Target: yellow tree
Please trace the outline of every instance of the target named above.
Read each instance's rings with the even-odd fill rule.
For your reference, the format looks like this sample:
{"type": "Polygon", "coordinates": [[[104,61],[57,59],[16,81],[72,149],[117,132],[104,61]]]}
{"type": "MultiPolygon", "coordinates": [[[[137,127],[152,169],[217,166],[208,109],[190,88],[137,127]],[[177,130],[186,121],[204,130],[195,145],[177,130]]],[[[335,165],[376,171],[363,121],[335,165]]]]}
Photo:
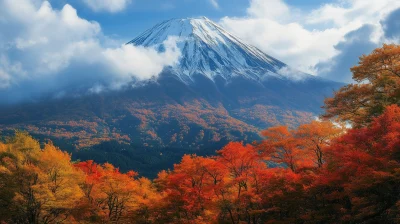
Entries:
{"type": "Polygon", "coordinates": [[[161,215],[161,209],[165,196],[162,192],[158,192],[155,186],[152,181],[146,178],[142,177],[136,180],[137,186],[136,191],[134,195],[134,199],[135,203],[134,212],[132,217],[131,222],[136,223],[154,223],[158,220],[161,215]]]}
{"type": "MultiPolygon", "coordinates": [[[[15,223],[58,223],[66,220],[73,221],[71,214],[83,194],[79,186],[83,177],[82,173],[73,167],[70,160],[70,155],[61,151],[51,144],[46,144],[43,150],[41,149],[39,143],[27,134],[22,132],[17,132],[15,136],[9,139],[7,143],[1,145],[0,186],[0,197],[5,199],[6,207],[1,207],[6,209],[8,213],[3,221],[15,223]]],[[[1,209],[1,215],[6,211],[1,209]]]]}
{"type": "Polygon", "coordinates": [[[4,222],[24,223],[22,222],[36,223],[39,221],[40,205],[36,200],[34,196],[32,187],[37,183],[37,175],[32,168],[34,168],[38,161],[41,151],[39,143],[30,137],[27,133],[22,132],[18,132],[12,137],[7,140],[6,144],[1,144],[0,150],[1,156],[0,175],[0,199],[1,203],[0,210],[0,220],[4,222]],[[25,198],[25,203],[19,203],[14,199],[19,196],[21,198],[25,198]]]}
{"type": "Polygon", "coordinates": [[[40,162],[37,166],[36,172],[38,176],[38,182],[33,188],[36,198],[41,204],[42,211],[41,218],[43,223],[53,223],[68,218],[66,217],[71,214],[69,212],[74,209],[84,195],[79,185],[84,182],[84,174],[76,168],[73,165],[69,154],[60,150],[51,143],[45,145],[41,153],[40,162]]]}

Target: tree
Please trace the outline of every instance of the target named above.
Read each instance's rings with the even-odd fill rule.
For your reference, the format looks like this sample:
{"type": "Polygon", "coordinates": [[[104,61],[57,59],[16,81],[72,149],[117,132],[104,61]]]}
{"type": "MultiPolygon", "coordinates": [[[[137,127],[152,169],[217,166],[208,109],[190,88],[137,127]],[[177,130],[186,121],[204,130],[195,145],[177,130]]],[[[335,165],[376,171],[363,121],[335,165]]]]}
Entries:
{"type": "Polygon", "coordinates": [[[71,157],[68,153],[64,152],[57,148],[51,143],[48,144],[45,144],[40,156],[40,161],[37,166],[38,169],[35,169],[37,174],[38,182],[32,187],[37,201],[41,204],[41,218],[43,223],[48,223],[59,222],[60,220],[67,219],[70,212],[74,210],[81,199],[83,195],[80,185],[84,180],[84,174],[74,167],[71,162],[71,157]]]}
{"type": "Polygon", "coordinates": [[[84,198],[85,198],[82,202],[79,218],[83,220],[87,219],[93,222],[99,222],[102,220],[101,211],[101,206],[98,206],[96,199],[98,192],[97,186],[100,184],[103,173],[100,165],[96,164],[92,159],[87,161],[81,162],[74,164],[74,166],[84,172],[85,176],[85,180],[81,187],[84,194],[84,198]]]}
{"type": "Polygon", "coordinates": [[[265,139],[258,146],[261,150],[267,161],[274,162],[278,164],[283,164],[294,172],[296,172],[300,158],[301,153],[298,147],[298,140],[294,137],[293,132],[289,130],[287,126],[279,126],[275,127],[272,127],[268,129],[261,132],[261,133],[265,139]]]}
{"type": "Polygon", "coordinates": [[[142,177],[136,180],[137,184],[137,189],[134,195],[136,205],[134,208],[133,215],[130,221],[132,223],[140,223],[144,224],[151,223],[157,223],[162,215],[162,210],[163,202],[165,199],[165,194],[161,192],[157,191],[157,190],[153,182],[146,178],[142,177]]]}
{"type": "Polygon", "coordinates": [[[266,169],[266,164],[256,148],[251,145],[244,145],[239,142],[231,142],[222,149],[216,152],[218,153],[217,161],[225,166],[227,170],[227,179],[224,185],[224,191],[222,191],[220,197],[223,200],[220,202],[221,208],[221,212],[220,216],[224,218],[228,212],[228,216],[231,223],[239,223],[245,221],[249,223],[258,223],[260,216],[260,204],[261,200],[260,193],[259,177],[258,172],[261,170],[266,169]]]}
{"type": "Polygon", "coordinates": [[[380,223],[394,223],[398,222],[398,216],[400,209],[400,171],[400,159],[399,155],[400,143],[400,107],[395,104],[386,108],[385,112],[381,115],[373,120],[369,127],[349,130],[346,134],[338,138],[329,148],[332,155],[327,162],[328,169],[324,170],[314,185],[323,187],[319,189],[325,189],[325,199],[328,199],[326,204],[332,204],[340,202],[341,206],[332,206],[327,212],[334,214],[341,214],[342,222],[363,223],[373,222],[380,223]],[[340,209],[340,211],[333,212],[335,207],[340,209]]]}
{"type": "Polygon", "coordinates": [[[321,168],[325,161],[326,152],[325,151],[326,148],[331,145],[332,140],[340,135],[343,131],[343,130],[329,121],[312,121],[311,123],[300,125],[295,134],[298,141],[305,153],[309,153],[309,158],[313,158],[312,160],[317,167],[321,168]]]}
{"type": "Polygon", "coordinates": [[[175,221],[173,222],[181,222],[186,223],[191,222],[195,223],[210,222],[215,221],[216,213],[216,195],[224,176],[224,168],[218,165],[213,158],[206,158],[193,155],[185,155],[182,159],[181,163],[175,165],[173,171],[169,173],[163,173],[159,175],[158,183],[163,182],[163,189],[166,193],[166,200],[170,202],[167,206],[168,213],[173,216],[168,218],[175,221]]]}
{"type": "Polygon", "coordinates": [[[352,68],[353,78],[357,83],[348,85],[336,92],[333,98],[327,98],[325,101],[325,118],[337,118],[340,120],[351,122],[352,126],[360,127],[368,124],[376,117],[383,113],[386,106],[393,104],[399,105],[400,101],[400,45],[385,45],[381,48],[376,49],[369,55],[364,55],[360,57],[359,65],[352,68]]]}
{"type": "Polygon", "coordinates": [[[79,186],[83,178],[83,174],[72,166],[69,154],[63,152],[50,143],[46,144],[41,150],[39,143],[26,133],[22,132],[17,132],[14,137],[10,138],[5,145],[2,144],[0,155],[1,160],[0,169],[0,186],[2,186],[0,190],[1,200],[7,207],[0,207],[0,214],[6,214],[1,216],[0,220],[7,222],[18,223],[55,223],[67,220],[74,221],[71,215],[75,209],[75,205],[79,202],[83,194],[79,186]]]}
{"type": "Polygon", "coordinates": [[[107,163],[101,166],[93,163],[93,161],[88,161],[77,164],[76,166],[86,173],[86,181],[83,189],[84,189],[88,204],[92,207],[92,215],[100,217],[103,221],[116,223],[128,220],[132,217],[132,213],[135,209],[137,205],[137,199],[136,197],[139,184],[134,178],[137,174],[136,172],[130,171],[126,173],[120,173],[118,169],[107,163]]]}

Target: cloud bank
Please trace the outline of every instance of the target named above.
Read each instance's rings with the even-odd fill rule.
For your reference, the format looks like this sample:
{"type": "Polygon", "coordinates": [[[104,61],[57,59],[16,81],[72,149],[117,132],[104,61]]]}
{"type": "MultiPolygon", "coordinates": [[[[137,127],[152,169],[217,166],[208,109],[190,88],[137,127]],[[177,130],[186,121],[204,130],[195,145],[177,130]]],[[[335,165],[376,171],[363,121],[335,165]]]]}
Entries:
{"type": "Polygon", "coordinates": [[[67,4],[60,10],[53,9],[49,1],[11,0],[0,1],[0,30],[9,31],[0,33],[0,103],[12,103],[27,100],[32,100],[42,95],[55,93],[55,97],[65,95],[65,89],[96,92],[103,90],[120,88],[133,80],[142,80],[157,76],[165,66],[171,66],[178,62],[180,52],[176,45],[178,39],[171,37],[164,43],[165,51],[161,53],[152,48],[137,47],[130,45],[123,45],[119,47],[111,47],[109,43],[113,41],[103,35],[99,24],[94,21],[89,21],[79,17],[76,10],[71,6],[67,4]]]}
{"type": "Polygon", "coordinates": [[[362,54],[367,54],[384,43],[398,42],[400,11],[395,9],[400,8],[400,0],[338,0],[309,11],[303,11],[287,4],[282,0],[251,0],[245,17],[223,17],[219,23],[230,31],[269,54],[302,71],[312,74],[326,77],[336,81],[345,82],[350,82],[351,76],[349,68],[358,62],[358,57],[362,54]]]}

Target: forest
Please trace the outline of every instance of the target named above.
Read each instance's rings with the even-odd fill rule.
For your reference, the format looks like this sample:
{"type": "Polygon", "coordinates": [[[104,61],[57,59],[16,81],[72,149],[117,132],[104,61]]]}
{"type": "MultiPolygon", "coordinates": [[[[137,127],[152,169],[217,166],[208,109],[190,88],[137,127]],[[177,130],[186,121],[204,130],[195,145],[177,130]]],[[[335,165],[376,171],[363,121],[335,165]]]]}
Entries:
{"type": "Polygon", "coordinates": [[[285,126],[272,127],[262,131],[263,140],[249,144],[230,142],[212,156],[185,155],[173,169],[161,171],[153,180],[140,176],[136,171],[122,172],[110,163],[98,164],[92,161],[73,161],[70,154],[57,147],[51,142],[42,144],[25,132],[17,132],[0,143],[0,223],[144,223],[247,223],[251,224],[264,223],[400,223],[400,45],[384,45],[368,55],[361,56],[359,64],[352,68],[354,82],[338,90],[332,98],[327,98],[323,107],[325,111],[319,119],[292,129],[285,126]]]}

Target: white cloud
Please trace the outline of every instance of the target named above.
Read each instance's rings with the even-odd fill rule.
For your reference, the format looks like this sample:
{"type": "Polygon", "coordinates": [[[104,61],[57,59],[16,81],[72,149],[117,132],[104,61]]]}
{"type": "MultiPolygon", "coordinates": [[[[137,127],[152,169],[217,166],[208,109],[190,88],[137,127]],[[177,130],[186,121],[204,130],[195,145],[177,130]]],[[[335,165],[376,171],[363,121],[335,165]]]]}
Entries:
{"type": "Polygon", "coordinates": [[[247,10],[247,13],[252,17],[260,18],[277,19],[279,20],[290,15],[290,10],[289,8],[283,1],[279,0],[250,0],[250,6],[247,10]]]}
{"type": "Polygon", "coordinates": [[[209,0],[210,3],[215,9],[219,9],[219,4],[217,0],[209,0]]]}
{"type": "Polygon", "coordinates": [[[296,70],[290,67],[282,67],[281,69],[276,72],[281,75],[290,79],[291,80],[302,80],[306,77],[308,76],[308,75],[298,70],[296,70]]]}
{"type": "MultiPolygon", "coordinates": [[[[128,84],[133,80],[142,80],[158,76],[165,66],[172,65],[178,61],[180,53],[176,45],[177,38],[169,38],[164,44],[165,51],[161,53],[152,48],[137,47],[130,45],[119,45],[113,48],[109,45],[115,45],[114,40],[103,35],[99,24],[94,21],[89,21],[79,17],[76,10],[71,6],[67,4],[59,10],[53,9],[48,1],[38,2],[31,0],[21,0],[17,2],[13,0],[5,0],[0,2],[0,30],[9,32],[0,33],[0,95],[18,96],[20,100],[29,95],[53,92],[63,92],[70,87],[78,88],[86,88],[87,91],[95,93],[107,89],[114,89],[128,84]],[[21,11],[17,10],[22,7],[21,11]]],[[[1,102],[5,97],[0,97],[1,102]]]]}
{"type": "Polygon", "coordinates": [[[359,56],[363,54],[369,54],[373,49],[377,47],[377,44],[371,41],[371,37],[376,29],[376,27],[372,25],[365,25],[360,28],[356,30],[350,32],[345,35],[344,40],[338,43],[335,47],[340,53],[335,56],[327,61],[321,62],[316,65],[318,72],[318,76],[326,77],[335,80],[349,83],[352,82],[352,76],[350,73],[350,68],[357,64],[359,59],[359,56]]]}
{"type": "Polygon", "coordinates": [[[379,23],[379,21],[395,8],[400,7],[400,2],[397,0],[378,0],[380,1],[372,0],[343,0],[336,3],[326,4],[317,9],[313,10],[307,18],[307,22],[311,24],[316,24],[320,23],[333,22],[335,25],[340,27],[345,26],[351,23],[356,23],[362,25],[367,23],[374,24],[379,23]]]}
{"type": "Polygon", "coordinates": [[[79,17],[75,9],[71,6],[67,4],[59,11],[52,8],[49,2],[45,1],[40,5],[33,4],[32,1],[24,0],[19,1],[5,0],[1,5],[0,14],[3,13],[5,21],[0,24],[0,30],[12,30],[11,35],[7,37],[3,41],[10,43],[7,49],[2,49],[5,55],[10,55],[17,54],[16,60],[21,60],[22,66],[33,76],[53,73],[67,67],[72,57],[83,51],[88,46],[96,42],[101,30],[98,23],[85,20],[79,17]],[[19,6],[24,6],[30,10],[18,11],[19,6]]]}
{"type": "Polygon", "coordinates": [[[147,48],[139,46],[128,45],[124,45],[119,48],[113,49],[107,49],[102,53],[107,61],[112,65],[114,70],[116,74],[120,74],[125,77],[129,77],[133,76],[140,80],[151,79],[149,78],[155,77],[160,74],[165,66],[172,66],[177,63],[181,53],[179,49],[176,44],[178,40],[176,37],[170,37],[164,42],[165,52],[159,53],[153,48],[147,48]]]}
{"type": "Polygon", "coordinates": [[[9,74],[5,71],[1,69],[0,70],[0,88],[5,88],[9,86],[10,84],[10,80],[11,78],[9,74]]]}
{"type": "Polygon", "coordinates": [[[259,18],[223,18],[221,22],[223,26],[246,41],[256,46],[268,54],[277,58],[292,66],[305,72],[314,73],[314,65],[321,60],[325,60],[336,54],[334,46],[342,37],[346,30],[336,29],[328,29],[323,31],[315,30],[310,31],[304,28],[301,24],[293,23],[282,24],[274,20],[259,18]]]}
{"type": "Polygon", "coordinates": [[[378,46],[383,41],[382,38],[383,33],[380,21],[388,15],[392,11],[400,6],[400,1],[396,0],[339,0],[335,3],[327,4],[321,6],[308,12],[302,11],[287,4],[282,0],[251,0],[246,17],[226,17],[220,20],[220,24],[246,41],[256,46],[268,54],[274,56],[295,68],[316,75],[320,74],[317,65],[322,62],[327,62],[342,52],[335,46],[345,39],[346,34],[368,24],[374,28],[373,34],[368,38],[378,46]]]}
{"type": "Polygon", "coordinates": [[[94,87],[89,88],[88,92],[90,93],[97,94],[102,92],[106,89],[105,88],[103,85],[97,84],[93,86],[94,87]]]}
{"type": "Polygon", "coordinates": [[[132,1],[130,0],[83,0],[84,3],[90,8],[94,11],[98,12],[103,11],[114,13],[117,12],[124,10],[132,1]]]}
{"type": "Polygon", "coordinates": [[[25,76],[26,76],[27,72],[22,69],[22,67],[21,63],[17,62],[16,62],[12,64],[9,60],[5,55],[1,55],[0,58],[0,89],[5,88],[7,88],[12,85],[12,76],[21,78],[25,76]]]}

